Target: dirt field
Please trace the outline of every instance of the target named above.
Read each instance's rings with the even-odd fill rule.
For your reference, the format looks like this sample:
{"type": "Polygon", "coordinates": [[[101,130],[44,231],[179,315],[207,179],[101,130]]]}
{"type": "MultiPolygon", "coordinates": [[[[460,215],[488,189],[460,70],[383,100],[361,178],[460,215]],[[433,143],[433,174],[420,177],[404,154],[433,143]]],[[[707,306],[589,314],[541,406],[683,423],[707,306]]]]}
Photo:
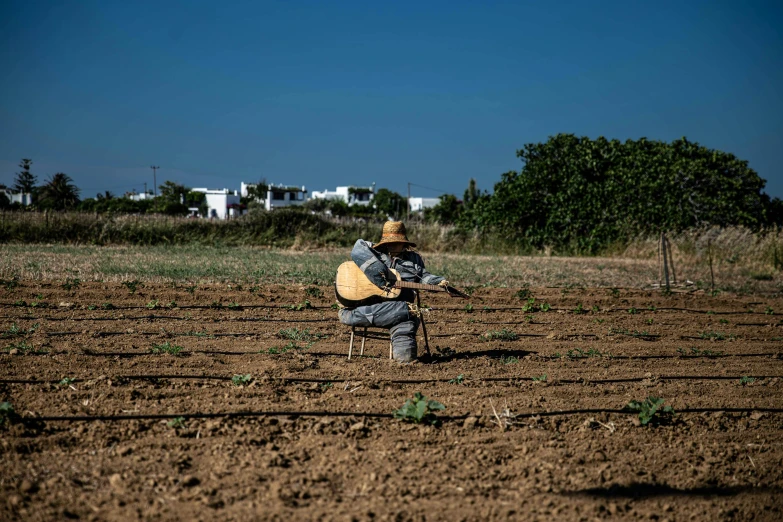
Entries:
{"type": "Polygon", "coordinates": [[[336,322],[331,287],[139,284],[134,291],[117,282],[71,285],[23,280],[0,290],[2,338],[0,401],[9,401],[25,422],[10,418],[1,429],[0,520],[251,520],[483,520],[492,519],[545,520],[644,519],[667,520],[780,520],[783,516],[783,300],[778,295],[748,296],[661,293],[633,290],[532,288],[537,305],[550,304],[549,311],[525,311],[515,289],[478,289],[469,303],[433,293],[425,296],[432,359],[402,366],[388,360],[388,342],[369,339],[364,357],[346,358],[350,330],[336,322]],[[389,416],[417,391],[445,405],[440,427],[402,422],[389,416]],[[652,396],[664,398],[677,414],[669,421],[643,427],[635,414],[619,412],[628,402],[652,396]],[[231,382],[234,375],[249,376],[244,384],[231,382]]]}

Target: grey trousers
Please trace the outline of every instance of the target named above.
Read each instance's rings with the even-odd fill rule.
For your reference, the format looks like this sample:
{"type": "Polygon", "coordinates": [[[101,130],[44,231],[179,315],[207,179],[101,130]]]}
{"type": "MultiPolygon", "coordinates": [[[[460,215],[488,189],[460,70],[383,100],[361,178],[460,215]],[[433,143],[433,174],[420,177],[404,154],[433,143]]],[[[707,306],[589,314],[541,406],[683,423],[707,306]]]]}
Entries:
{"type": "Polygon", "coordinates": [[[372,305],[359,307],[351,309],[341,309],[338,313],[339,318],[342,323],[351,326],[389,328],[394,359],[400,362],[409,362],[415,360],[417,356],[416,332],[419,324],[419,319],[409,313],[408,303],[401,301],[391,301],[372,305]]]}

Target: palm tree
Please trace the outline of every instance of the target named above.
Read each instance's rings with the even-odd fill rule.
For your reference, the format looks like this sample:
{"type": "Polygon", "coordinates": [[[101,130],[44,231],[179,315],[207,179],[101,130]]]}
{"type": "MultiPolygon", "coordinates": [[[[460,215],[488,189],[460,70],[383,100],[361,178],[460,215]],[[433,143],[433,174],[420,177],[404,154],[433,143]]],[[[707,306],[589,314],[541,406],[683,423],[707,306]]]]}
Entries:
{"type": "Polygon", "coordinates": [[[56,173],[50,178],[48,182],[39,189],[39,205],[43,208],[49,208],[59,210],[69,209],[75,207],[80,202],[79,195],[80,190],[74,185],[71,178],[66,173],[56,173]]]}

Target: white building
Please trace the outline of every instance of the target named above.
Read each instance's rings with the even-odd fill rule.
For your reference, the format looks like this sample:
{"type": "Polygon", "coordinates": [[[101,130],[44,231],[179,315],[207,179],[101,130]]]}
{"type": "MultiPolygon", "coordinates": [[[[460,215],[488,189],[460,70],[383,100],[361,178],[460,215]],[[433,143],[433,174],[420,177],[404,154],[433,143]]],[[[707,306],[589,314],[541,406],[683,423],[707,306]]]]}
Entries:
{"type": "Polygon", "coordinates": [[[295,186],[284,186],[281,184],[275,185],[269,184],[267,194],[265,201],[265,209],[269,211],[275,209],[290,206],[295,206],[304,204],[308,200],[306,186],[299,187],[295,186]]]}
{"type": "Polygon", "coordinates": [[[343,186],[338,186],[334,192],[327,189],[323,191],[312,191],[312,199],[328,199],[341,200],[350,206],[357,205],[370,205],[374,195],[374,187],[374,183],[369,187],[343,186]]]}
{"type": "Polygon", "coordinates": [[[140,193],[135,192],[135,189],[133,192],[125,193],[125,197],[134,201],[138,201],[150,199],[154,199],[153,191],[149,191],[140,193]]]}
{"type": "MultiPolygon", "coordinates": [[[[230,191],[227,189],[192,188],[192,192],[200,192],[205,194],[207,207],[207,218],[226,219],[241,216],[240,203],[240,194],[236,191],[230,191]]],[[[197,209],[188,209],[192,211],[197,209]]]]}
{"type": "Polygon", "coordinates": [[[422,211],[427,208],[432,208],[440,203],[440,198],[432,198],[412,197],[409,199],[409,203],[411,212],[418,212],[422,211]]]}
{"type": "Polygon", "coordinates": [[[27,206],[32,204],[32,193],[20,193],[14,192],[9,188],[3,185],[0,185],[0,192],[3,192],[9,200],[11,204],[15,203],[19,203],[21,205],[27,206]]]}

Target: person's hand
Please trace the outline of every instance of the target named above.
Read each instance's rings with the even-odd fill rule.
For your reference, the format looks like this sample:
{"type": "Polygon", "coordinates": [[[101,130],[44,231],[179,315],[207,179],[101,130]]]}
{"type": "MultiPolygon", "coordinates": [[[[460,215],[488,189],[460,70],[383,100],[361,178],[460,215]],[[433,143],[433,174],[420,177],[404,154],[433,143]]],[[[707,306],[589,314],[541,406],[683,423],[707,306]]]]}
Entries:
{"type": "Polygon", "coordinates": [[[449,281],[448,281],[444,279],[445,280],[443,280],[437,284],[439,286],[445,288],[449,286],[449,281]]]}

